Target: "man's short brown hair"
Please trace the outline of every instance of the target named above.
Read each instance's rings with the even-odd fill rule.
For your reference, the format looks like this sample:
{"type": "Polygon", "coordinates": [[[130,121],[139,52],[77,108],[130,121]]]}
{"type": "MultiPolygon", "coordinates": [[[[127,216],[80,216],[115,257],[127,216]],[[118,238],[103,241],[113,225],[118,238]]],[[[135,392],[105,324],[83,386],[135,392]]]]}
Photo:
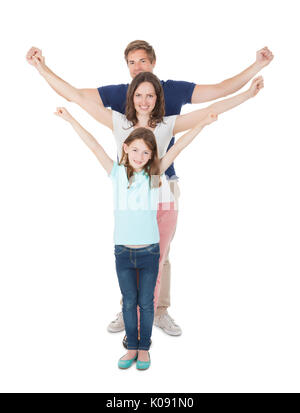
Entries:
{"type": "Polygon", "coordinates": [[[131,42],[127,45],[127,46],[124,52],[124,56],[127,64],[128,62],[128,54],[132,51],[141,49],[145,50],[151,63],[155,62],[156,60],[156,56],[153,48],[148,42],[141,40],[136,40],[131,42]]]}

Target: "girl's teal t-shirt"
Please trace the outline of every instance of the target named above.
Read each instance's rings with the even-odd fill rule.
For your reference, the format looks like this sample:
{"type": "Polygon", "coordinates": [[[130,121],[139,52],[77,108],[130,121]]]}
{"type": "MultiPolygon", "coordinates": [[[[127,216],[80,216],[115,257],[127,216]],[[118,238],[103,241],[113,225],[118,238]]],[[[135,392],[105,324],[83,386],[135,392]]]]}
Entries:
{"type": "Polygon", "coordinates": [[[149,181],[149,177],[144,171],[135,173],[130,187],[128,189],[128,180],[125,167],[114,162],[110,177],[113,184],[114,206],[115,227],[114,230],[114,243],[117,245],[139,245],[159,243],[159,231],[157,221],[158,193],[158,188],[150,188],[149,181]]]}

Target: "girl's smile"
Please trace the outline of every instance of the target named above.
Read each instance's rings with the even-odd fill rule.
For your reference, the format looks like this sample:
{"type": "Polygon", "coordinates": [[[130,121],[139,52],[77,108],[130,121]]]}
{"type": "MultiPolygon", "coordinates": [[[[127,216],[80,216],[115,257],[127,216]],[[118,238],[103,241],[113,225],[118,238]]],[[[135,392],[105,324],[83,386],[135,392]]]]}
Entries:
{"type": "Polygon", "coordinates": [[[128,157],[129,164],[134,168],[136,172],[140,172],[143,168],[148,162],[151,158],[152,154],[152,152],[145,143],[142,139],[135,139],[130,145],[124,144],[124,150],[128,157]]]}

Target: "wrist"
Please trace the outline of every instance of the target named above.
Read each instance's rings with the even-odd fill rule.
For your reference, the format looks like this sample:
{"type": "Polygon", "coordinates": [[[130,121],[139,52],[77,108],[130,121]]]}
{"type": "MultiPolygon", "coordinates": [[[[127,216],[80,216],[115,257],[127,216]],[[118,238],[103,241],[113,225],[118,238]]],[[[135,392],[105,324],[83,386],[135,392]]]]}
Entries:
{"type": "Polygon", "coordinates": [[[207,117],[203,119],[198,125],[198,129],[199,131],[206,126],[209,125],[210,121],[209,123],[209,118],[207,117]]]}
{"type": "Polygon", "coordinates": [[[251,98],[252,97],[251,90],[252,89],[248,89],[245,93],[246,100],[251,98]]]}
{"type": "Polygon", "coordinates": [[[264,66],[261,62],[257,61],[255,61],[253,65],[253,68],[255,72],[255,74],[259,72],[264,66]]]}
{"type": "Polygon", "coordinates": [[[45,75],[47,71],[46,69],[46,65],[42,63],[39,63],[36,67],[36,68],[40,75],[44,77],[44,75],[45,75]]]}

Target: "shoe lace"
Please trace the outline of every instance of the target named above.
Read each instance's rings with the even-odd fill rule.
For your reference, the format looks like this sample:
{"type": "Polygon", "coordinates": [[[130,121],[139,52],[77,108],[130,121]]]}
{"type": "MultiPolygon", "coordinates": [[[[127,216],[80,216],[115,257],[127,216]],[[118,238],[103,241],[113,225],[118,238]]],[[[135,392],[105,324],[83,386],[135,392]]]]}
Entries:
{"type": "Polygon", "coordinates": [[[168,323],[169,326],[173,326],[178,327],[178,326],[175,322],[173,318],[167,313],[166,315],[165,313],[165,318],[168,323]]]}
{"type": "Polygon", "coordinates": [[[120,311],[118,314],[117,312],[116,319],[112,321],[114,322],[112,323],[116,323],[120,322],[120,321],[122,317],[122,313],[120,311]]]}

